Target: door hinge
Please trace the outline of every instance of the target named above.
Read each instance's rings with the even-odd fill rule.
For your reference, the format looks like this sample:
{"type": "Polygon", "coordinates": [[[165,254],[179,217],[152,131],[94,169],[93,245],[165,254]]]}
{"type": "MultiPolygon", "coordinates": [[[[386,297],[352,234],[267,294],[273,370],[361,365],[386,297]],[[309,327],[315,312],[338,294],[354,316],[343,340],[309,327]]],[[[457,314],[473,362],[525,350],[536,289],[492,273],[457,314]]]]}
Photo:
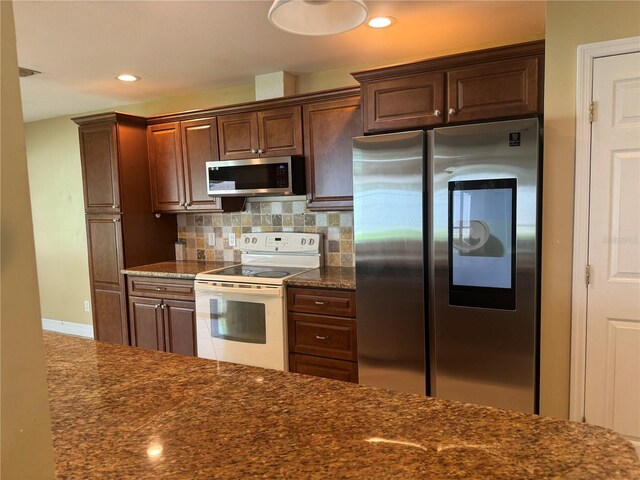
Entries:
{"type": "Polygon", "coordinates": [[[592,101],[590,102],[589,111],[589,122],[592,123],[593,123],[596,111],[596,106],[594,101],[592,101]]]}
{"type": "Polygon", "coordinates": [[[591,267],[590,265],[586,265],[585,274],[586,285],[589,285],[591,282],[591,267]]]}

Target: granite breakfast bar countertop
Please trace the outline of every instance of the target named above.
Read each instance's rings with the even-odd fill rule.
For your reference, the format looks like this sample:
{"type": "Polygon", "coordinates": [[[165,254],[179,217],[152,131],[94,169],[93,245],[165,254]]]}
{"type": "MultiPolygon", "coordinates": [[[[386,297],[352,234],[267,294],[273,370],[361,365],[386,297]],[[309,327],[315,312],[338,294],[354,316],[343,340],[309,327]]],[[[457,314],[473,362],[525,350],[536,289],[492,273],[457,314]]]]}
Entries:
{"type": "MultiPolygon", "coordinates": [[[[122,270],[123,274],[155,277],[193,279],[199,273],[211,270],[220,269],[237,264],[237,262],[218,262],[192,261],[168,261],[129,268],[122,270]]],[[[321,267],[295,276],[285,280],[285,285],[290,286],[355,290],[355,269],[343,267],[321,267]]]]}
{"type": "Polygon", "coordinates": [[[584,424],[447,401],[314,377],[139,349],[49,333],[44,336],[57,478],[181,478],[323,478],[543,479],[550,478],[583,479],[640,478],[640,464],[631,443],[609,430],[584,424]]]}

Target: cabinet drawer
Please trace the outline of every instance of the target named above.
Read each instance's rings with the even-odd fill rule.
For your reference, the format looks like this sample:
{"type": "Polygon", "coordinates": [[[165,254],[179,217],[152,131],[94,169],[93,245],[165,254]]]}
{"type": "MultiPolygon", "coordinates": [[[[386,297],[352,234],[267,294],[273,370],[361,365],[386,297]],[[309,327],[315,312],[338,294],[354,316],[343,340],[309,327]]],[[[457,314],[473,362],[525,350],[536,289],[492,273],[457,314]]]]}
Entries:
{"type": "Polygon", "coordinates": [[[357,363],[347,361],[316,357],[308,355],[289,354],[289,369],[291,372],[355,383],[358,383],[358,368],[357,363]]]}
{"type": "Polygon", "coordinates": [[[128,275],[128,294],[132,296],[142,296],[156,298],[161,298],[183,300],[194,300],[194,281],[186,279],[175,279],[133,276],[128,275]]]}
{"type": "Polygon", "coordinates": [[[352,317],[356,317],[356,311],[355,292],[342,290],[331,290],[298,288],[288,288],[288,310],[296,312],[309,313],[317,313],[321,314],[352,317]]]}
{"type": "Polygon", "coordinates": [[[355,320],[337,317],[322,316],[296,313],[291,312],[288,319],[289,335],[289,346],[290,352],[301,353],[346,360],[357,361],[356,335],[356,327],[355,320]]]}

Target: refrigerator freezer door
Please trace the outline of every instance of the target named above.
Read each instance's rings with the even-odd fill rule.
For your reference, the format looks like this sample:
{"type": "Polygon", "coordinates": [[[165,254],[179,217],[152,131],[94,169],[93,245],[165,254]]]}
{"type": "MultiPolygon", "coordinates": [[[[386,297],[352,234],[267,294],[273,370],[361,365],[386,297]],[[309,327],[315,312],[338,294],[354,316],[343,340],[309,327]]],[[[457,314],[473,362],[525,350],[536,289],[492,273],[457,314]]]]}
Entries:
{"type": "Polygon", "coordinates": [[[425,340],[423,214],[424,190],[423,186],[424,152],[424,131],[354,138],[354,231],[355,239],[358,354],[360,383],[399,391],[426,394],[426,345],[425,340]]]}
{"type": "Polygon", "coordinates": [[[442,128],[429,133],[430,155],[430,198],[429,221],[433,227],[429,236],[430,330],[430,370],[431,394],[437,397],[533,413],[537,413],[538,337],[538,179],[539,135],[537,118],[504,122],[442,128]]]}

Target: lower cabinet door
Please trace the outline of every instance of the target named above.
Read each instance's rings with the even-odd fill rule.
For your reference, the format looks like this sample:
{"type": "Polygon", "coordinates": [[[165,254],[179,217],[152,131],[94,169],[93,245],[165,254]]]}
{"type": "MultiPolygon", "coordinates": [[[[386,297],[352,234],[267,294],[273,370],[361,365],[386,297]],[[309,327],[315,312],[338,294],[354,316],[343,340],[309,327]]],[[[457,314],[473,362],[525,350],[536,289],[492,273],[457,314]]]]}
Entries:
{"type": "Polygon", "coordinates": [[[165,350],[165,343],[163,321],[163,309],[161,308],[162,300],[150,298],[130,297],[129,302],[130,332],[132,346],[156,350],[165,350]]]}
{"type": "Polygon", "coordinates": [[[350,382],[354,383],[358,383],[358,372],[357,363],[347,361],[311,356],[309,355],[289,354],[289,368],[291,372],[350,382]]]}
{"type": "Polygon", "coordinates": [[[96,340],[113,343],[127,345],[129,341],[126,329],[126,302],[121,291],[94,288],[92,293],[93,301],[94,335],[96,340]]]}
{"type": "Polygon", "coordinates": [[[183,355],[196,356],[196,349],[195,302],[188,301],[164,300],[164,323],[166,343],[166,351],[183,355]]]}

